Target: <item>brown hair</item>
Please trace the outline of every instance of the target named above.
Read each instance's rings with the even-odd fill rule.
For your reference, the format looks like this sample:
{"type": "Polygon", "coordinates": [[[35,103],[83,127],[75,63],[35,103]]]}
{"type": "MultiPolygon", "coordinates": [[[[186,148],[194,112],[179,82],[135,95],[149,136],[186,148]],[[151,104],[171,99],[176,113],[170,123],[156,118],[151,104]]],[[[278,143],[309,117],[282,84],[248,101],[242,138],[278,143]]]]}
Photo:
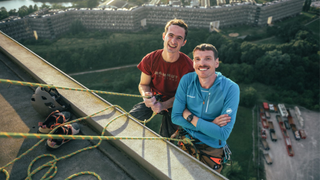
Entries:
{"type": "Polygon", "coordinates": [[[166,34],[168,30],[169,26],[174,25],[180,26],[181,27],[185,29],[185,35],[184,40],[188,39],[187,38],[188,30],[188,25],[181,19],[173,19],[169,21],[168,21],[165,27],[165,31],[164,33],[166,34]]]}
{"type": "Polygon", "coordinates": [[[210,44],[203,43],[203,44],[198,45],[194,48],[193,53],[193,55],[196,50],[203,51],[208,50],[213,51],[214,55],[214,59],[217,59],[218,57],[218,51],[215,46],[214,46],[210,44]]]}

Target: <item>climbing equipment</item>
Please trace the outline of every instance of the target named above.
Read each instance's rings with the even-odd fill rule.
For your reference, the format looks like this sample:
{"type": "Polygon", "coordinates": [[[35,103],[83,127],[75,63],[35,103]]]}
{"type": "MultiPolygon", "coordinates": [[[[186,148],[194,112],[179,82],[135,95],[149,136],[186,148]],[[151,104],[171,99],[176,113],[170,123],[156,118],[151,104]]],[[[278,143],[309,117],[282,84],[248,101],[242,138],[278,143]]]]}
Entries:
{"type": "MultiPolygon", "coordinates": [[[[14,163],[26,155],[44,141],[49,138],[53,140],[54,139],[60,139],[64,140],[71,139],[79,139],[83,140],[88,139],[90,140],[99,139],[99,141],[96,145],[84,148],[77,151],[64,156],[58,158],[54,155],[50,154],[44,154],[34,159],[30,164],[28,168],[28,175],[25,180],[31,180],[32,176],[41,170],[45,168],[50,167],[48,171],[44,175],[41,179],[52,179],[57,172],[57,168],[56,163],[60,160],[62,160],[84,151],[96,148],[101,144],[102,140],[116,140],[120,139],[133,140],[165,140],[181,142],[185,144],[189,144],[193,145],[192,141],[195,141],[187,138],[183,139],[177,139],[161,137],[124,137],[104,136],[105,131],[108,126],[113,122],[119,118],[123,116],[130,116],[135,120],[144,124],[150,121],[156,114],[155,112],[149,119],[142,121],[138,120],[133,117],[121,107],[117,105],[112,105],[102,110],[88,116],[65,122],[65,123],[58,125],[49,132],[49,134],[23,133],[18,133],[0,132],[0,137],[13,138],[37,138],[41,140],[28,150],[4,166],[0,168],[0,172],[3,172],[6,176],[6,180],[9,180],[10,174],[4,169],[14,163]],[[68,128],[68,132],[66,133],[71,135],[53,134],[57,129],[63,126],[69,126],[73,123],[90,118],[111,108],[119,109],[124,113],[119,115],[113,119],[106,125],[101,134],[101,136],[86,136],[70,134],[68,128]],[[52,160],[37,168],[31,172],[32,167],[35,161],[43,157],[52,157],[52,160]],[[50,175],[48,174],[53,173],[50,175]]],[[[149,98],[146,96],[125,94],[121,93],[117,93],[102,91],[98,91],[85,89],[73,88],[69,88],[57,86],[42,84],[26,82],[8,80],[0,79],[0,83],[6,83],[18,85],[29,86],[36,86],[44,88],[55,88],[59,89],[80,91],[89,92],[93,92],[105,94],[118,95],[136,97],[140,97],[149,98]]],[[[93,172],[85,171],[70,176],[66,179],[71,179],[78,176],[83,174],[87,174],[92,175],[96,177],[100,180],[100,176],[93,172]]],[[[66,132],[65,130],[62,131],[66,132]]]]}
{"type": "Polygon", "coordinates": [[[39,129],[37,130],[41,133],[46,133],[46,134],[50,132],[53,128],[70,120],[71,116],[71,113],[67,111],[65,111],[59,112],[59,110],[55,110],[57,111],[54,111],[48,116],[44,122],[40,122],[38,123],[39,129]]]}
{"type": "MultiPolygon", "coordinates": [[[[69,124],[61,126],[56,129],[55,130],[52,134],[57,134],[62,135],[60,134],[67,135],[75,135],[79,133],[80,131],[80,126],[76,123],[71,123],[73,124],[69,124]]],[[[48,139],[45,145],[46,145],[47,149],[52,150],[59,148],[62,145],[70,141],[70,139],[48,139]]]]}
{"type": "Polygon", "coordinates": [[[31,98],[31,103],[34,109],[40,114],[47,117],[50,113],[56,110],[63,111],[68,109],[69,107],[70,106],[63,101],[61,96],[56,89],[52,88],[38,87],[37,88],[31,98]]]}

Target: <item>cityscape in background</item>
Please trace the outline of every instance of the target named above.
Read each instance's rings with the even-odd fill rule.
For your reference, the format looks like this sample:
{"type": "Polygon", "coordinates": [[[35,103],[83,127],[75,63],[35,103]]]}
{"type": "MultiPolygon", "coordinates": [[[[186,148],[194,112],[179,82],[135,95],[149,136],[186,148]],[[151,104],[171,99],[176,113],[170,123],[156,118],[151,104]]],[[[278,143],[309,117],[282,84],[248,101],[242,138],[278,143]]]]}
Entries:
{"type": "Polygon", "coordinates": [[[69,8],[65,10],[55,9],[42,9],[32,14],[22,17],[10,17],[0,22],[0,30],[16,40],[20,40],[34,38],[53,39],[69,31],[72,22],[79,21],[87,30],[98,31],[122,31],[126,32],[143,30],[151,26],[162,26],[169,20],[175,18],[183,19],[190,27],[207,29],[211,32],[219,29],[243,25],[262,26],[268,25],[286,18],[292,17],[301,13],[304,1],[302,0],[286,0],[269,2],[265,4],[258,4],[253,0],[248,0],[244,2],[231,1],[227,5],[225,0],[221,0],[217,1],[218,6],[210,6],[210,0],[191,1],[189,6],[182,6],[180,1],[169,1],[169,4],[160,4],[159,0],[153,0],[148,4],[144,4],[141,6],[135,6],[128,9],[124,8],[126,1],[108,1],[100,5],[96,8],[69,8]]]}

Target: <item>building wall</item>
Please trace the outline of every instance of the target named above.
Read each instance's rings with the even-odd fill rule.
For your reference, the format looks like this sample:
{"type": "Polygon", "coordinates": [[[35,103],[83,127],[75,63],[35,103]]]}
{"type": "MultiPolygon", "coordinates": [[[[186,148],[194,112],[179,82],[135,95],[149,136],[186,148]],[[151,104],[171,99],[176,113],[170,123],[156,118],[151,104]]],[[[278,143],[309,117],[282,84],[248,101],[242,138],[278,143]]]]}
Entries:
{"type": "Polygon", "coordinates": [[[303,5],[304,1],[300,0],[288,0],[284,1],[276,1],[268,3],[264,6],[261,7],[260,15],[258,25],[265,25],[267,22],[268,17],[272,16],[273,17],[273,21],[277,21],[283,19],[287,17],[295,16],[299,14],[302,10],[303,5]]]}
{"type": "Polygon", "coordinates": [[[228,27],[247,24],[248,25],[257,25],[262,26],[267,24],[268,17],[272,16],[274,21],[276,21],[299,14],[302,10],[303,0],[287,0],[283,1],[277,1],[261,5],[247,2],[243,3],[237,3],[220,6],[202,7],[183,7],[175,5],[171,6],[167,5],[145,5],[130,9],[118,9],[88,10],[84,8],[80,10],[75,10],[59,11],[40,16],[32,16],[0,23],[0,30],[17,40],[33,38],[33,32],[36,31],[39,38],[49,39],[54,38],[69,31],[70,26],[74,20],[80,20],[87,30],[125,31],[137,31],[144,28],[141,25],[141,20],[146,19],[146,26],[152,25],[159,26],[164,26],[168,20],[175,18],[183,19],[190,27],[203,28],[210,28],[210,22],[216,21],[220,21],[220,28],[228,27]]]}

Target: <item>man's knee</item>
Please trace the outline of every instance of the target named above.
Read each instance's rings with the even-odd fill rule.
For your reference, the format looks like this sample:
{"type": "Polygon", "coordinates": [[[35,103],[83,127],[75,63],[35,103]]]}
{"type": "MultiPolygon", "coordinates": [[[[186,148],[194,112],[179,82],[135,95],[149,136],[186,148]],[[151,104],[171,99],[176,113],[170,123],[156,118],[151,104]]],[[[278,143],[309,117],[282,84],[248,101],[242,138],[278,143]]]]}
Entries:
{"type": "Polygon", "coordinates": [[[146,107],[144,103],[142,102],[141,102],[137,104],[133,106],[133,107],[129,112],[130,115],[139,120],[143,120],[148,119],[152,116],[153,112],[152,112],[151,108],[146,107]]]}

